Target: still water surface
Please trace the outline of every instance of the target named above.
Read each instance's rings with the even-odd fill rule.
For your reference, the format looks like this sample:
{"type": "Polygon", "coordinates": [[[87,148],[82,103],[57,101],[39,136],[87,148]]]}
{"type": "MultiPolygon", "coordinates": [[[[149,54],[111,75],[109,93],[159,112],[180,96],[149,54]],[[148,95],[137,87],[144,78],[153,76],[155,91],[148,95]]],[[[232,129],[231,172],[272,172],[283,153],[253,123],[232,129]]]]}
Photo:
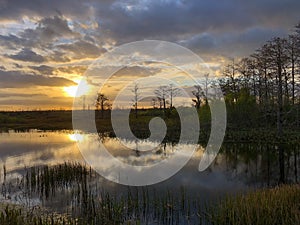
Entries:
{"type": "MultiPolygon", "coordinates": [[[[203,172],[198,172],[198,165],[204,151],[203,147],[199,145],[194,155],[187,165],[172,177],[166,181],[150,186],[156,190],[173,190],[175,193],[183,186],[191,196],[199,196],[205,201],[210,201],[228,194],[233,194],[246,191],[250,189],[267,185],[276,182],[276,164],[277,160],[271,148],[253,144],[224,144],[221,151],[211,166],[203,172]]],[[[76,139],[82,140],[86,139],[84,135],[77,136],[71,131],[58,131],[44,132],[36,130],[32,130],[27,132],[21,132],[11,131],[7,133],[0,133],[0,164],[1,183],[4,179],[4,169],[6,174],[6,180],[24,177],[24,168],[46,165],[54,165],[66,162],[75,162],[86,163],[77,146],[76,139]]],[[[162,144],[147,153],[138,149],[150,145],[154,146],[158,143],[140,143],[138,144],[128,140],[124,140],[131,149],[124,148],[117,138],[106,137],[101,139],[112,155],[125,162],[135,165],[145,165],[157,162],[167,157],[172,157],[175,148],[183,151],[187,146],[183,145],[179,146],[171,143],[162,144]]],[[[100,176],[98,180],[102,188],[110,192],[119,193],[126,191],[128,187],[111,182],[100,176]]],[[[41,201],[35,199],[36,204],[43,204],[44,206],[57,208],[57,204],[67,204],[66,201],[41,201]]],[[[107,165],[107,161],[100,159],[99,163],[100,167],[106,168],[109,174],[109,168],[114,165],[107,165]]],[[[292,167],[289,172],[293,174],[292,167]]]]}

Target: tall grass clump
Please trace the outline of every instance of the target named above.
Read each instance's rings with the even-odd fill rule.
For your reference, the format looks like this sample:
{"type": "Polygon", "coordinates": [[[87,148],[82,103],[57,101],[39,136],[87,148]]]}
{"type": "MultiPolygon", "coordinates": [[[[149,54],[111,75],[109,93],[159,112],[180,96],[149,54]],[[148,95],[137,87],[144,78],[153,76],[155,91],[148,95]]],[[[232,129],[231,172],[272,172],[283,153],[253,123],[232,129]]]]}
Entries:
{"type": "Polygon", "coordinates": [[[86,186],[88,180],[91,179],[94,174],[91,169],[79,163],[74,162],[65,162],[65,163],[53,166],[47,166],[47,165],[40,167],[33,167],[28,170],[25,177],[25,185],[27,189],[31,192],[38,192],[42,196],[48,198],[50,194],[54,194],[56,191],[61,190],[73,188],[75,183],[81,186],[86,186]]]}
{"type": "Polygon", "coordinates": [[[0,204],[0,224],[3,225],[77,225],[78,223],[77,219],[73,219],[67,216],[59,214],[43,212],[42,210],[38,208],[34,208],[28,209],[21,206],[10,204],[0,204]]]}
{"type": "Polygon", "coordinates": [[[250,192],[245,195],[234,196],[228,197],[217,206],[210,209],[207,218],[213,225],[293,225],[300,224],[300,185],[286,185],[270,189],[259,190],[250,192]]]}

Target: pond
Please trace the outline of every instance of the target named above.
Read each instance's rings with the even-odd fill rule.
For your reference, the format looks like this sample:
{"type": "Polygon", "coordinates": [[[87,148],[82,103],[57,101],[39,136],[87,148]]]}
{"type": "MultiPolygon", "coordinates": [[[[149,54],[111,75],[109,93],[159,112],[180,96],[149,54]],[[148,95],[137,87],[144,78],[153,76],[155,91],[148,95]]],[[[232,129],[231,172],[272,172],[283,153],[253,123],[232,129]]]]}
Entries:
{"type": "MultiPolygon", "coordinates": [[[[227,195],[242,193],[251,189],[278,184],[278,158],[275,146],[266,144],[242,143],[224,143],[221,150],[211,165],[205,171],[199,172],[198,166],[205,149],[200,145],[196,145],[196,150],[189,162],[176,174],[163,182],[147,186],[146,188],[156,193],[163,194],[170,191],[175,197],[180,195],[183,189],[192,200],[196,198],[204,205],[227,195]]],[[[89,167],[77,145],[77,141],[86,141],[91,142],[89,146],[93,146],[96,139],[88,139],[86,135],[76,134],[72,131],[47,131],[31,130],[26,132],[9,131],[5,133],[0,133],[0,169],[2,188],[1,201],[11,201],[15,203],[33,205],[41,205],[49,209],[64,212],[71,212],[74,207],[74,198],[71,193],[72,186],[65,189],[61,188],[53,196],[45,198],[40,193],[32,194],[25,194],[17,188],[8,188],[15,183],[23,183],[29,168],[38,168],[46,165],[51,166],[62,164],[66,162],[71,163],[78,162],[89,167]]],[[[122,144],[118,139],[101,135],[100,140],[113,156],[125,163],[136,165],[146,165],[158,162],[172,156],[178,149],[183,152],[189,148],[188,144],[177,145],[173,143],[165,143],[161,144],[148,142],[136,142],[129,140],[122,140],[122,144]],[[148,147],[156,146],[150,151],[141,151],[148,147]],[[123,143],[129,148],[124,147],[123,143]]],[[[89,180],[89,187],[93,192],[101,190],[119,196],[126,194],[129,188],[139,191],[144,187],[134,188],[112,182],[95,173],[94,178],[89,180]]],[[[299,152],[293,148],[286,151],[286,175],[288,181],[293,182],[298,180],[299,152]]],[[[105,170],[108,176],[112,167],[106,159],[98,159],[100,169],[105,170]]],[[[85,155],[90,153],[85,151],[85,155]]]]}

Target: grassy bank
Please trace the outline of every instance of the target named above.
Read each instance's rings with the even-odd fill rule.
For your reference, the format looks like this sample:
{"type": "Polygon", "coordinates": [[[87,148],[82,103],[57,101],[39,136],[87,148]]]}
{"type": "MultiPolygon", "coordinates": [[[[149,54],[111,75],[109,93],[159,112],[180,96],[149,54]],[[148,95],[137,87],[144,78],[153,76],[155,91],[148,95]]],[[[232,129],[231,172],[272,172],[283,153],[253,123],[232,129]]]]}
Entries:
{"type": "MultiPolygon", "coordinates": [[[[22,130],[34,129],[47,130],[69,130],[73,129],[72,124],[72,111],[30,111],[26,112],[0,112],[0,130],[5,131],[9,129],[22,130]]],[[[168,129],[167,130],[165,141],[172,142],[176,142],[180,136],[180,120],[176,110],[169,111],[165,114],[160,110],[140,110],[138,118],[133,114],[130,115],[130,127],[135,135],[140,138],[147,138],[149,135],[149,121],[155,117],[162,117],[165,121],[168,129]]],[[[232,123],[228,123],[225,138],[225,142],[250,142],[275,143],[279,142],[276,133],[276,126],[246,126],[233,126],[232,123]]],[[[110,111],[105,111],[103,115],[99,111],[94,114],[98,132],[102,133],[106,133],[113,138],[114,134],[110,119],[110,111]]],[[[210,132],[210,117],[207,111],[199,111],[200,128],[199,141],[204,144],[208,139],[210,132]]],[[[300,129],[286,127],[282,141],[290,144],[295,143],[295,144],[300,143],[300,129]]]]}
{"type": "Polygon", "coordinates": [[[63,215],[55,213],[50,213],[45,211],[38,207],[34,208],[27,208],[19,205],[9,204],[1,204],[0,202],[0,224],[3,225],[74,225],[78,224],[76,219],[73,219],[65,215],[63,215]]]}
{"type": "Polygon", "coordinates": [[[235,197],[229,197],[223,201],[217,206],[210,209],[209,213],[207,214],[207,218],[211,221],[213,225],[293,225],[300,224],[300,185],[286,185],[284,186],[278,187],[271,189],[267,189],[250,192],[248,194],[235,197]]]}
{"type": "MultiPolygon", "coordinates": [[[[293,225],[300,224],[300,187],[295,185],[291,186],[287,185],[271,189],[260,190],[236,197],[230,197],[217,203],[204,211],[198,211],[195,218],[195,212],[186,205],[177,204],[174,196],[169,193],[165,193],[165,197],[157,198],[152,202],[146,202],[144,198],[148,193],[141,195],[139,200],[132,196],[119,199],[108,194],[102,194],[102,201],[97,203],[90,199],[89,201],[95,205],[91,208],[79,206],[77,210],[82,212],[72,216],[53,212],[47,212],[43,209],[38,207],[32,208],[27,208],[22,206],[10,204],[0,204],[0,224],[5,225],[64,225],[109,224],[152,224],[153,222],[161,224],[196,224],[219,225],[293,225]],[[148,207],[156,207],[151,209],[148,207]]],[[[200,204],[198,201],[191,205],[200,204]]],[[[188,203],[188,200],[183,201],[188,203]]]]}

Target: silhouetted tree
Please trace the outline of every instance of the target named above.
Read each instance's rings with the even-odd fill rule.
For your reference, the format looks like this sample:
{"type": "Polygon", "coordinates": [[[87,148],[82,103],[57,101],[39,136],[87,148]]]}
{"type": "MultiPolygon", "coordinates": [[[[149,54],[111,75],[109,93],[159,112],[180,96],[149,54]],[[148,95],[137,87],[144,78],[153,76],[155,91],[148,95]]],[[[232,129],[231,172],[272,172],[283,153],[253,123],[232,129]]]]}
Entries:
{"type": "Polygon", "coordinates": [[[169,94],[169,87],[167,86],[158,86],[160,87],[156,89],[154,93],[155,93],[155,94],[159,100],[160,101],[161,101],[164,111],[165,113],[166,111],[166,101],[169,94]]]}
{"type": "Polygon", "coordinates": [[[170,109],[174,108],[173,107],[173,98],[177,96],[179,93],[179,89],[174,87],[173,83],[172,85],[171,83],[168,88],[168,90],[170,98],[170,109]]]}
{"type": "Polygon", "coordinates": [[[104,94],[100,93],[98,93],[96,101],[96,110],[100,110],[101,112],[101,118],[103,118],[105,108],[108,107],[109,107],[108,99],[104,94]]]}
{"type": "Polygon", "coordinates": [[[192,93],[196,98],[197,99],[193,99],[191,100],[195,103],[195,107],[198,109],[200,108],[201,102],[201,97],[205,96],[204,95],[203,91],[200,85],[194,85],[194,89],[196,89],[192,91],[192,93]]]}
{"type": "Polygon", "coordinates": [[[135,116],[137,119],[138,115],[138,102],[141,98],[139,90],[139,86],[138,83],[135,83],[133,88],[132,91],[134,96],[133,97],[132,102],[133,100],[133,104],[135,111],[135,116]]]}

